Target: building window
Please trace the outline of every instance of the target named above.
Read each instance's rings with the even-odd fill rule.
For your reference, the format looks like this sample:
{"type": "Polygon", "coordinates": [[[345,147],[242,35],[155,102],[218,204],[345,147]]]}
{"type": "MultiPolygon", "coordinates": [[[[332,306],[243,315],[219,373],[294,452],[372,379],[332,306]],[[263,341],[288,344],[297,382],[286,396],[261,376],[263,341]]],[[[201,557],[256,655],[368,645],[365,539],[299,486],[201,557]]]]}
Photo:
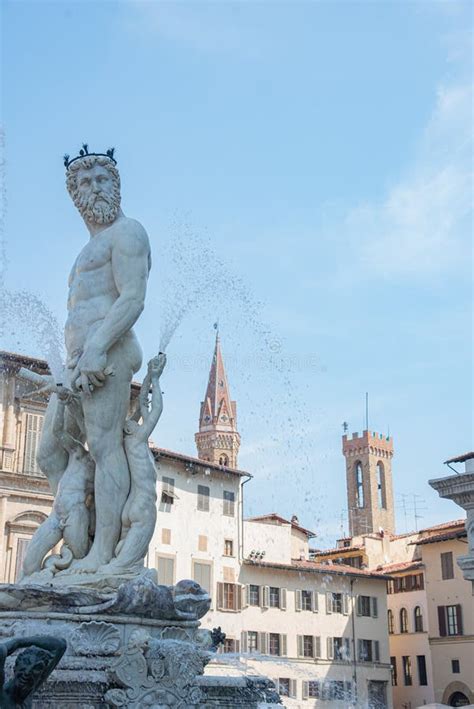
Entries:
{"type": "Polygon", "coordinates": [[[378,504],[379,509],[386,509],[385,479],[385,475],[384,466],[380,460],[377,464],[377,482],[378,504]]]}
{"type": "Polygon", "coordinates": [[[393,686],[397,686],[397,670],[396,657],[391,655],[390,659],[391,671],[391,685],[393,686]]]}
{"type": "Polygon", "coordinates": [[[446,606],[447,620],[447,634],[450,636],[457,635],[459,634],[458,619],[457,606],[456,605],[452,606],[446,606]]]}
{"type": "Polygon", "coordinates": [[[160,585],[171,586],[175,584],[174,575],[174,568],[175,560],[171,557],[157,556],[157,560],[158,580],[160,585]]]}
{"type": "Polygon", "coordinates": [[[217,608],[220,610],[227,610],[236,611],[241,609],[241,588],[238,584],[225,582],[217,584],[217,608]]]}
{"type": "Polygon", "coordinates": [[[302,610],[307,610],[311,611],[313,608],[313,604],[312,597],[313,595],[311,591],[303,590],[302,589],[301,596],[301,600],[302,610]]]}
{"type": "Polygon", "coordinates": [[[417,659],[418,677],[420,686],[425,686],[428,684],[427,679],[426,663],[426,659],[424,655],[417,655],[417,659]]]}
{"type": "Polygon", "coordinates": [[[340,637],[333,637],[333,656],[335,660],[349,660],[349,639],[340,637]]]}
{"type": "Polygon", "coordinates": [[[197,509],[201,511],[209,511],[210,507],[210,487],[202,485],[198,485],[197,509]]]}
{"type": "Polygon", "coordinates": [[[415,632],[423,632],[423,618],[421,608],[420,606],[416,606],[414,610],[414,624],[415,632]]]}
{"type": "Polygon", "coordinates": [[[163,475],[162,480],[162,488],[161,503],[160,510],[169,512],[171,506],[174,502],[175,497],[174,486],[175,482],[174,479],[163,475]]]}
{"type": "Polygon", "coordinates": [[[284,697],[289,697],[290,695],[290,679],[288,678],[279,678],[278,681],[278,690],[280,695],[284,697]]]}
{"type": "Polygon", "coordinates": [[[394,623],[393,612],[390,608],[387,612],[388,633],[393,635],[394,631],[394,623]]]}
{"type": "Polygon", "coordinates": [[[343,593],[330,593],[330,604],[332,613],[343,613],[343,593]]]}
{"type": "Polygon", "coordinates": [[[400,611],[400,633],[407,633],[408,631],[408,614],[406,608],[402,608],[400,611]]]}
{"type": "Polygon", "coordinates": [[[412,686],[412,679],[411,660],[409,656],[403,656],[402,659],[404,682],[404,686],[412,686]]]}
{"type": "Polygon", "coordinates": [[[260,604],[260,586],[252,584],[250,584],[249,587],[249,599],[248,601],[250,606],[259,606],[260,604]]]}
{"type": "Polygon", "coordinates": [[[314,658],[314,643],[313,636],[309,635],[303,635],[303,657],[309,657],[314,658]]]}
{"type": "Polygon", "coordinates": [[[441,561],[441,572],[443,580],[454,579],[454,575],[453,552],[444,552],[446,553],[441,553],[440,557],[441,561]]]}
{"type": "Polygon", "coordinates": [[[363,474],[362,463],[359,461],[355,463],[355,472],[356,494],[356,502],[358,508],[364,508],[363,474]]]}
{"type": "Polygon", "coordinates": [[[269,606],[272,607],[279,608],[280,606],[280,589],[276,587],[269,587],[269,606]]]}
{"type": "Polygon", "coordinates": [[[234,556],[233,541],[234,540],[226,539],[224,541],[224,556],[232,557],[234,556]]]}
{"type": "Polygon", "coordinates": [[[210,594],[211,586],[211,566],[210,564],[194,561],[193,566],[193,579],[205,590],[210,594]]]}
{"type": "Polygon", "coordinates": [[[257,653],[258,651],[258,635],[257,631],[248,631],[247,636],[247,644],[248,652],[251,653],[257,653]]]}
{"type": "Polygon", "coordinates": [[[372,603],[373,599],[374,601],[378,600],[369,596],[359,595],[358,598],[358,605],[357,609],[358,615],[362,616],[371,617],[373,613],[372,614],[373,605],[377,605],[372,603]]]}
{"type": "Polygon", "coordinates": [[[452,665],[452,673],[460,673],[460,663],[459,659],[452,659],[451,663],[452,665]]]}
{"type": "Polygon", "coordinates": [[[223,514],[227,516],[234,516],[235,510],[235,496],[234,492],[230,491],[225,491],[224,489],[223,496],[223,514]]]}
{"type": "Polygon", "coordinates": [[[39,414],[26,413],[25,430],[24,454],[23,465],[23,472],[31,474],[41,473],[37,464],[36,457],[41,437],[44,416],[39,414]]]}
{"type": "Polygon", "coordinates": [[[235,639],[226,637],[224,641],[223,650],[224,654],[231,653],[238,653],[239,651],[239,641],[235,639]]]}
{"type": "Polygon", "coordinates": [[[359,660],[364,662],[380,662],[380,645],[379,641],[375,641],[363,639],[359,639],[358,643],[359,655],[359,660]]]}
{"type": "Polygon", "coordinates": [[[280,654],[280,634],[276,633],[269,633],[269,654],[279,656],[280,654]]]}
{"type": "Polygon", "coordinates": [[[463,635],[462,608],[460,604],[456,605],[448,606],[438,606],[438,611],[439,633],[441,637],[449,635],[463,635]]]}
{"type": "Polygon", "coordinates": [[[309,698],[319,698],[320,694],[319,688],[320,688],[319,682],[315,680],[311,681],[308,681],[308,683],[307,688],[308,686],[307,693],[309,698]]]}
{"type": "Polygon", "coordinates": [[[225,454],[221,454],[219,458],[219,465],[224,466],[228,466],[229,464],[229,459],[227,455],[225,454]]]}

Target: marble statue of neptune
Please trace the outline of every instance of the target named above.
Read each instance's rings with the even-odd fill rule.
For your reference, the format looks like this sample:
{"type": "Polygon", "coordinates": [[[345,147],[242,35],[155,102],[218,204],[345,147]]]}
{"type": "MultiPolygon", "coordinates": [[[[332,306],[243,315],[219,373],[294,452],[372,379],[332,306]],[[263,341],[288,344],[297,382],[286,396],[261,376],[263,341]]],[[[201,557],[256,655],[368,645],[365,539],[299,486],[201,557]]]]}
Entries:
{"type": "Polygon", "coordinates": [[[90,154],[85,146],[79,157],[65,163],[67,167],[67,189],[88,230],[90,238],[77,257],[69,277],[68,315],[65,329],[67,386],[80,397],[84,434],[90,454],[95,464],[94,500],[95,508],[95,532],[92,546],[86,557],[74,561],[67,571],[71,573],[96,573],[111,561],[121,534],[121,516],[130,488],[130,473],[122,436],[129,406],[132,375],[141,367],[142,351],[132,328],[143,310],[151,260],[148,236],[142,224],[124,215],[120,205],[120,179],[112,151],[104,155],[90,154]]]}

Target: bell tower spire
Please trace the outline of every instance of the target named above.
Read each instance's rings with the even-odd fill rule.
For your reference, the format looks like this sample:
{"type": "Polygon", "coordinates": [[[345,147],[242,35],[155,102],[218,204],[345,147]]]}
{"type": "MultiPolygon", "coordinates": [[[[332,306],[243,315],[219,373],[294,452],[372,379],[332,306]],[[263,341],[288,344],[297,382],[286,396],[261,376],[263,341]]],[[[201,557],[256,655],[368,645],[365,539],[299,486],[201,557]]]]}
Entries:
{"type": "Polygon", "coordinates": [[[199,458],[220,465],[236,468],[240,441],[240,435],[237,430],[237,417],[236,402],[231,400],[221,349],[219,331],[215,325],[217,331],[214,352],[205,397],[200,407],[199,430],[195,435],[195,440],[199,458]]]}

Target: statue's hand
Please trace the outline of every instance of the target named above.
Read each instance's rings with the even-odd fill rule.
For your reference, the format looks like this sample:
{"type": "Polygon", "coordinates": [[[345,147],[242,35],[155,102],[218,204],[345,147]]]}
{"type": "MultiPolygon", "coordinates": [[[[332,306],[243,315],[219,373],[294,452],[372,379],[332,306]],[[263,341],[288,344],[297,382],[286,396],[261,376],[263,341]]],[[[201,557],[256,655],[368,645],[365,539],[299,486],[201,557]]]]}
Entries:
{"type": "Polygon", "coordinates": [[[90,348],[86,348],[81,356],[75,369],[72,378],[75,388],[80,389],[86,394],[90,395],[94,387],[102,387],[106,376],[105,370],[107,365],[106,354],[90,348]]]}
{"type": "Polygon", "coordinates": [[[150,372],[152,376],[159,378],[163,371],[167,361],[166,354],[160,352],[157,356],[150,360],[148,367],[150,372]]]}

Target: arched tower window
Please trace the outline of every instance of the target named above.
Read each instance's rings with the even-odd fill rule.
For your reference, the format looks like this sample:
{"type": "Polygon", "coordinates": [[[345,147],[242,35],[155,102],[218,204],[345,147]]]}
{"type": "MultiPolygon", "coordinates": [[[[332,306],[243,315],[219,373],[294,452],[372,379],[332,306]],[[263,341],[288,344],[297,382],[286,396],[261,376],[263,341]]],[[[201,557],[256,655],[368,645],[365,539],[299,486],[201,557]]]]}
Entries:
{"type": "Polygon", "coordinates": [[[229,459],[227,455],[225,454],[221,454],[219,458],[219,465],[226,466],[230,465],[229,464],[229,459]]]}
{"type": "Polygon", "coordinates": [[[401,608],[400,613],[400,633],[408,633],[408,614],[406,608],[401,608]]]}
{"type": "Polygon", "coordinates": [[[363,473],[362,464],[359,460],[355,464],[355,472],[356,494],[356,501],[357,507],[362,508],[364,507],[364,501],[363,478],[363,473]]]}
{"type": "Polygon", "coordinates": [[[393,612],[390,608],[387,612],[388,633],[393,635],[394,631],[394,625],[393,612]]]}
{"type": "Polygon", "coordinates": [[[414,624],[415,632],[423,632],[423,618],[422,611],[420,606],[416,606],[414,610],[414,624]]]}
{"type": "Polygon", "coordinates": [[[378,506],[381,509],[386,509],[387,506],[386,501],[385,471],[382,461],[378,461],[377,466],[377,484],[378,506]]]}

